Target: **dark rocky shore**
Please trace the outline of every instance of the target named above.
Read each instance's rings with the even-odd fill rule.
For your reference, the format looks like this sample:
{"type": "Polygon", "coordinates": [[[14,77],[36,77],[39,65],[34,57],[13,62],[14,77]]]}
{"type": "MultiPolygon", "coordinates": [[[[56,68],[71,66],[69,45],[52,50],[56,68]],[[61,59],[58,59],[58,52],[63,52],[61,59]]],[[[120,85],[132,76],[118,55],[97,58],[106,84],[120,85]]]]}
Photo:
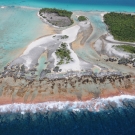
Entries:
{"type": "Polygon", "coordinates": [[[0,101],[0,105],[3,101],[2,100],[8,96],[7,103],[16,102],[35,102],[54,101],[54,100],[58,101],[69,100],[73,101],[80,100],[89,100],[92,98],[106,97],[123,94],[134,94],[135,87],[135,77],[130,74],[123,74],[120,72],[114,72],[106,71],[98,73],[94,73],[90,70],[77,72],[73,71],[69,71],[65,73],[59,72],[51,72],[51,70],[47,69],[42,71],[40,75],[40,77],[38,77],[36,73],[36,69],[26,70],[24,66],[22,65],[20,66],[12,66],[11,69],[9,67],[5,67],[3,72],[1,73],[0,84],[1,82],[0,90],[1,96],[0,101]]]}
{"type": "Polygon", "coordinates": [[[44,8],[39,11],[39,15],[44,21],[44,19],[48,21],[50,23],[55,26],[62,27],[71,26],[69,25],[73,24],[73,20],[71,18],[72,12],[70,11],[63,10],[52,8],[44,8]]]}
{"type": "Polygon", "coordinates": [[[53,25],[57,26],[62,27],[70,26],[72,23],[72,21],[67,17],[60,16],[56,13],[46,13],[42,15],[43,18],[47,20],[47,21],[53,25]]]}

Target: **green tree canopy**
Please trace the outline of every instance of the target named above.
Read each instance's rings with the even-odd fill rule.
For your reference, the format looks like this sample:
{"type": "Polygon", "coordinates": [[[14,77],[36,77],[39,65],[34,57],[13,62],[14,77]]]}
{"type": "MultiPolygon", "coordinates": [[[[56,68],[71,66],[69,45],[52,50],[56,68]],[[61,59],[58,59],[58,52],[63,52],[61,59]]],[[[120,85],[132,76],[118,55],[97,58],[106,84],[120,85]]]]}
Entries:
{"type": "Polygon", "coordinates": [[[123,13],[119,13],[111,12],[112,13],[108,13],[104,15],[104,20],[107,25],[110,32],[114,37],[114,39],[121,41],[131,42],[135,42],[135,15],[127,14],[123,13]]]}

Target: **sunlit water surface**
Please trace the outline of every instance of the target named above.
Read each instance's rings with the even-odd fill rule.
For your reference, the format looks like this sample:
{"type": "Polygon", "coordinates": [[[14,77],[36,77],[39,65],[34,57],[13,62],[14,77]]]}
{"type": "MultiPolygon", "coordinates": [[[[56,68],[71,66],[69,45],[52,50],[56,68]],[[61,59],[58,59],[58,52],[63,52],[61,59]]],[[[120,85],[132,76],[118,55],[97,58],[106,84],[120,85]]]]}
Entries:
{"type": "MultiPolygon", "coordinates": [[[[34,113],[30,112],[23,114],[20,112],[13,112],[5,111],[4,113],[0,113],[0,134],[3,135],[59,135],[115,135],[135,135],[135,109],[134,102],[126,101],[123,107],[116,107],[110,106],[109,109],[105,109],[97,112],[95,111],[90,111],[86,109],[79,111],[74,112],[71,108],[57,111],[56,110],[46,111],[38,111],[34,113]]],[[[135,1],[127,0],[108,0],[96,0],[92,1],[88,0],[85,1],[81,0],[80,1],[76,0],[57,0],[53,1],[49,0],[31,0],[27,1],[17,0],[1,0],[0,3],[1,6],[9,6],[11,7],[0,8],[0,68],[2,69],[6,64],[10,62],[22,53],[26,46],[38,37],[43,36],[45,32],[44,25],[41,21],[37,16],[37,9],[30,9],[14,7],[12,6],[25,6],[37,8],[46,7],[51,7],[62,8],[70,10],[83,10],[87,11],[91,10],[108,11],[122,11],[135,12],[135,1]]],[[[89,15],[89,18],[93,24],[97,25],[96,30],[99,32],[96,36],[94,32],[89,41],[96,40],[92,38],[92,37],[97,38],[106,32],[106,28],[102,22],[100,17],[98,14],[94,16],[89,15]],[[97,28],[99,25],[102,29],[97,28]]],[[[87,61],[90,53],[94,55],[93,51],[88,49],[85,55],[82,52],[78,51],[78,55],[82,55],[83,59],[87,61]]],[[[39,59],[39,63],[46,60],[44,56],[39,59]]],[[[41,68],[39,65],[38,69],[40,72],[41,68]]],[[[13,108],[9,110],[15,110],[13,108]]]]}

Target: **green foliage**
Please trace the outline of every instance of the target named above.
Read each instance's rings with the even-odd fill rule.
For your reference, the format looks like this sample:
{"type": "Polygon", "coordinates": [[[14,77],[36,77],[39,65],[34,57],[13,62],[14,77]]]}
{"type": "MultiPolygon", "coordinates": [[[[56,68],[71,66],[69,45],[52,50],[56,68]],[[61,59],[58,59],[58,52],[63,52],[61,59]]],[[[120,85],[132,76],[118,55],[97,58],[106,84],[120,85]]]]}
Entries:
{"type": "Polygon", "coordinates": [[[72,12],[70,11],[64,10],[53,8],[42,8],[41,10],[40,8],[39,14],[47,12],[45,13],[56,13],[60,16],[62,16],[66,17],[71,18],[72,12]]]}
{"type": "Polygon", "coordinates": [[[78,19],[80,21],[84,21],[88,19],[84,16],[79,16],[78,19]]]}
{"type": "Polygon", "coordinates": [[[131,53],[135,53],[135,47],[128,45],[118,45],[120,46],[115,46],[118,48],[123,50],[124,51],[131,53]]]}
{"type": "Polygon", "coordinates": [[[72,62],[72,58],[70,57],[70,53],[71,53],[67,48],[67,44],[66,43],[62,43],[60,47],[57,49],[55,53],[58,58],[60,58],[60,60],[57,64],[57,65],[61,65],[66,63],[66,64],[70,62],[71,60],[72,62]]]}
{"type": "Polygon", "coordinates": [[[62,39],[67,39],[68,37],[69,36],[65,35],[60,38],[62,39]]]}
{"type": "Polygon", "coordinates": [[[112,13],[108,13],[104,15],[104,19],[105,23],[109,26],[108,27],[109,30],[116,40],[124,41],[129,42],[135,42],[135,15],[121,13],[117,13],[111,12],[112,13]]]}

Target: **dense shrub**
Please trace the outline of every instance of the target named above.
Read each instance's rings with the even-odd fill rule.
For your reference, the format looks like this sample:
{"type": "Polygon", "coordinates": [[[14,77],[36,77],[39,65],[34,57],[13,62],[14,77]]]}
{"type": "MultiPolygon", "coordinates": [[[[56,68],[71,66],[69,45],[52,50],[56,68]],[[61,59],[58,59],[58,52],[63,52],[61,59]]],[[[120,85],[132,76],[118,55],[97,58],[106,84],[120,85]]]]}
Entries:
{"type": "Polygon", "coordinates": [[[58,65],[67,64],[71,61],[73,61],[73,60],[70,56],[70,52],[71,54],[70,50],[67,49],[67,44],[66,43],[62,43],[60,47],[57,49],[55,53],[56,55],[60,60],[57,64],[58,65]]]}
{"type": "Polygon", "coordinates": [[[135,47],[134,47],[130,45],[118,45],[120,46],[115,46],[118,48],[123,50],[124,51],[131,53],[135,53],[135,47]]]}
{"type": "Polygon", "coordinates": [[[135,42],[135,15],[128,14],[122,13],[118,13],[110,12],[112,13],[108,13],[104,15],[104,19],[105,23],[108,25],[108,28],[111,33],[114,37],[114,39],[122,41],[133,42],[135,42]]]}
{"type": "Polygon", "coordinates": [[[69,17],[70,18],[72,14],[72,12],[70,11],[64,10],[53,8],[43,8],[39,11],[40,15],[42,13],[46,13],[44,12],[49,13],[56,13],[60,16],[69,17]]]}
{"type": "Polygon", "coordinates": [[[80,21],[84,21],[88,19],[84,16],[79,16],[78,19],[80,21]]]}

